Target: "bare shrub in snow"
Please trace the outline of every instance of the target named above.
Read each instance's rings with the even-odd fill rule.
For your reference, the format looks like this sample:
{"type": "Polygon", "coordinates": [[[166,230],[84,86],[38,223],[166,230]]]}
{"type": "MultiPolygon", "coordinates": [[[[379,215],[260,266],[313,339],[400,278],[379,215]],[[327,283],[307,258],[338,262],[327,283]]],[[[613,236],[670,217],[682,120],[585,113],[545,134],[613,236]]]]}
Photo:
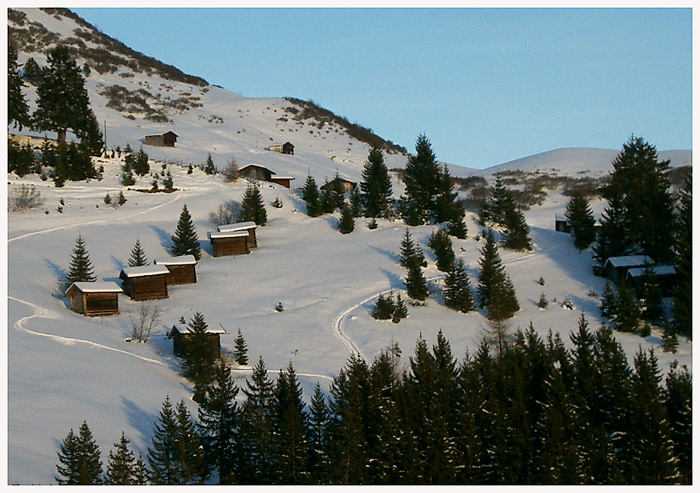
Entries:
{"type": "Polygon", "coordinates": [[[210,211],[209,218],[214,226],[218,226],[228,224],[232,224],[240,221],[242,206],[239,202],[229,200],[219,205],[218,209],[215,211],[210,211]]]}
{"type": "Polygon", "coordinates": [[[221,174],[226,182],[232,182],[236,181],[239,177],[239,168],[237,162],[234,158],[230,158],[227,162],[226,166],[222,169],[221,174]]]}
{"type": "Polygon", "coordinates": [[[141,303],[135,313],[130,314],[130,318],[132,327],[132,335],[129,341],[134,342],[146,342],[150,336],[151,331],[159,322],[163,311],[162,308],[156,305],[147,303],[141,303]]]}
{"type": "Polygon", "coordinates": [[[16,211],[27,210],[40,207],[45,203],[45,199],[34,185],[21,184],[21,185],[12,188],[9,194],[9,209],[12,211],[16,211]]]}

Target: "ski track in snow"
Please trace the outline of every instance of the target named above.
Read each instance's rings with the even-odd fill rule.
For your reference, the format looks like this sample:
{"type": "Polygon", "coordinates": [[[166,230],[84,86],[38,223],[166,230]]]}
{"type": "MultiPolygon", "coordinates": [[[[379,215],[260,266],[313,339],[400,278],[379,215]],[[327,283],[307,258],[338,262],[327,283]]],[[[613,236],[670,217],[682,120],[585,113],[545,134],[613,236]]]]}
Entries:
{"type": "MultiPolygon", "coordinates": [[[[334,381],[334,378],[327,375],[314,374],[310,373],[300,373],[295,371],[295,374],[298,376],[313,378],[319,378],[334,381]]],[[[245,372],[252,372],[252,368],[240,368],[232,367],[230,371],[245,372]]],[[[267,373],[279,374],[284,370],[275,370],[267,369],[267,373]]]]}
{"type": "Polygon", "coordinates": [[[87,340],[66,337],[34,331],[24,327],[24,322],[33,318],[61,319],[55,312],[45,309],[40,306],[33,303],[10,296],[7,297],[9,299],[28,306],[32,309],[34,313],[16,321],[14,325],[18,330],[22,330],[30,334],[49,338],[57,342],[67,345],[72,345],[77,343],[86,344],[95,348],[107,350],[124,354],[141,360],[150,363],[165,366],[161,361],[148,358],[120,349],[107,346],[87,340]]]}

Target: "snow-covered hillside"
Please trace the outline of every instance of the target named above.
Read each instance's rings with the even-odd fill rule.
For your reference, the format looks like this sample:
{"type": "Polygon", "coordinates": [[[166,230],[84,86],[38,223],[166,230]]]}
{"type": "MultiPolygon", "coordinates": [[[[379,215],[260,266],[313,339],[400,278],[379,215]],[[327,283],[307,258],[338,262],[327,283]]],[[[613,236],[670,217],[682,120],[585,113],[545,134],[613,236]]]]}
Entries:
{"type": "MultiPolygon", "coordinates": [[[[100,122],[106,121],[108,146],[129,144],[137,149],[145,135],[172,130],[180,136],[174,150],[144,145],[153,171],[170,170],[177,192],[146,194],[119,186],[120,160],[98,159],[105,172],[102,181],[68,182],[60,189],[34,175],[8,177],[10,193],[21,184],[35,185],[47,202],[39,209],[8,213],[8,481],[13,484],[54,483],[57,448],[70,429],[87,421],[105,458],[123,430],[137,452],[146,453],[161,405],[167,394],[174,403],[183,398],[195,415],[191,384],[180,376],[178,359],[166,334],[177,321],[201,311],[209,326],[227,330],[221,341],[224,352],[230,352],[239,327],[247,342],[252,362],[261,355],[273,376],[292,361],[308,398],[317,381],[325,390],[354,351],[369,360],[396,341],[404,352],[399,364],[406,365],[420,333],[431,345],[441,328],[458,357],[475,348],[486,322],[483,311],[463,314],[446,309],[440,292],[441,278],[426,242],[434,226],[411,227],[412,236],[426,252],[432,294],[426,307],[409,307],[409,317],[399,324],[374,320],[369,314],[379,293],[402,290],[405,271],[397,264],[404,223],[380,220],[378,229],[369,231],[367,219],[357,219],[355,232],[343,236],[336,231],[338,214],[312,218],[304,214],[304,206],[295,191],[265,182],[261,189],[270,222],[257,231],[259,247],[247,255],[216,258],[206,237],[215,229],[208,216],[227,200],[240,200],[247,184],[245,179],[230,185],[197,169],[189,175],[185,165],[203,163],[209,151],[220,168],[232,156],[242,165],[252,162],[298,177],[292,186],[300,186],[308,172],[321,181],[337,172],[357,182],[369,148],[333,125],[313,126],[293,120],[287,99],[249,99],[212,86],[198,86],[135,73],[132,78],[93,72],[88,79],[91,99],[100,122]],[[205,253],[197,266],[197,284],[170,287],[168,299],[148,302],[163,309],[161,320],[146,344],[127,342],[140,303],[119,295],[119,316],[90,318],[72,312],[58,280],[66,273],[77,235],[82,234],[98,279],[116,282],[138,237],[149,259],[167,257],[180,212],[186,203],[205,253]],[[144,88],[161,99],[196,95],[201,106],[167,114],[173,124],[159,126],[137,115],[131,120],[107,106],[107,98],[98,94],[105,87],[116,83],[133,90],[144,88]],[[265,151],[264,147],[289,140],[296,146],[294,157],[265,151]],[[115,197],[121,189],[128,201],[118,208],[104,203],[105,194],[115,197]],[[284,203],[281,209],[270,206],[275,197],[284,203]]],[[[531,323],[543,337],[550,328],[566,340],[583,312],[594,329],[601,323],[597,304],[605,280],[593,275],[591,253],[577,251],[570,236],[554,231],[554,214],[564,212],[567,198],[553,191],[542,205],[526,211],[534,245],[532,252],[500,251],[522,307],[510,323],[513,330],[531,323]],[[544,291],[551,307],[542,311],[536,304],[544,291]],[[561,306],[566,297],[573,301],[574,311],[561,306]],[[547,284],[543,287],[536,282],[542,276],[547,284]]],[[[692,343],[682,337],[677,355],[661,352],[661,334],[655,330],[650,337],[615,333],[631,360],[638,348],[654,348],[663,371],[675,360],[691,368],[692,343]]],[[[608,166],[616,151],[566,150],[571,160],[541,154],[509,166],[549,169],[556,160],[589,168],[608,166]]],[[[474,216],[468,213],[469,237],[453,241],[455,253],[465,261],[471,281],[475,287],[481,244],[474,216]]],[[[70,19],[58,20],[40,11],[27,9],[27,16],[68,37],[75,27],[70,19]]],[[[389,167],[405,165],[406,156],[388,155],[389,167]]],[[[235,368],[238,385],[244,385],[250,368],[235,368]]],[[[133,188],[151,188],[148,175],[133,188]]],[[[679,162],[691,159],[689,151],[680,151],[679,162]]],[[[394,180],[394,195],[400,195],[401,185],[394,180]]],[[[40,65],[42,55],[32,54],[40,65]]]]}

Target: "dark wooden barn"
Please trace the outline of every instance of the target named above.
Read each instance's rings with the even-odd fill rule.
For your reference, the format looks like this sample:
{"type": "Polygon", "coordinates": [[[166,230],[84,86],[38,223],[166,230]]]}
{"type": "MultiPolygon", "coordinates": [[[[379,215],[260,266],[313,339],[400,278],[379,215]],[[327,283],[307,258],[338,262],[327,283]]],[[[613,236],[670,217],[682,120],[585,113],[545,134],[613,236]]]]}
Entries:
{"type": "Polygon", "coordinates": [[[295,179],[294,177],[288,176],[272,176],[269,181],[276,184],[280,185],[286,188],[291,188],[291,181],[295,179]]]}
{"type": "Polygon", "coordinates": [[[571,224],[568,218],[555,213],[555,230],[559,232],[571,233],[571,224]]]}
{"type": "Polygon", "coordinates": [[[145,144],[155,146],[174,147],[177,139],[178,135],[171,131],[166,132],[166,133],[158,135],[149,135],[145,136],[145,144]]]}
{"type": "Polygon", "coordinates": [[[75,282],[64,292],[70,299],[72,311],[83,314],[87,316],[96,316],[119,315],[118,300],[118,294],[122,293],[122,289],[114,282],[75,282]]]}
{"type": "Polygon", "coordinates": [[[167,298],[168,294],[166,277],[170,272],[164,265],[148,265],[147,266],[129,267],[122,270],[119,277],[122,281],[123,291],[136,301],[167,298]]]}
{"type": "Polygon", "coordinates": [[[653,261],[650,257],[643,255],[631,255],[627,256],[609,257],[603,266],[602,272],[604,276],[616,284],[618,284],[625,279],[628,271],[633,268],[642,268],[647,265],[652,265],[653,261]]]}
{"type": "MultiPolygon", "coordinates": [[[[178,356],[182,356],[188,349],[188,341],[190,341],[194,334],[187,326],[183,327],[178,327],[173,325],[169,333],[169,337],[173,339],[173,345],[174,353],[178,356]]],[[[220,357],[220,335],[226,332],[222,329],[217,329],[207,328],[206,334],[211,344],[211,349],[216,357],[220,357]]]]}
{"type": "Polygon", "coordinates": [[[274,145],[269,146],[268,150],[274,152],[282,153],[283,154],[294,155],[294,145],[289,142],[285,142],[287,143],[274,145]]]}
{"type": "Polygon", "coordinates": [[[274,173],[273,171],[261,165],[252,163],[244,166],[239,169],[239,176],[252,179],[263,181],[269,181],[274,173]]]}
{"type": "Polygon", "coordinates": [[[233,255],[246,254],[250,253],[250,249],[248,240],[249,236],[248,231],[234,231],[232,232],[209,232],[208,236],[214,250],[214,256],[216,257],[233,255]]]}
{"type": "Polygon", "coordinates": [[[165,266],[169,272],[166,276],[167,285],[189,284],[197,282],[195,266],[196,267],[197,261],[193,255],[185,255],[180,256],[154,260],[154,264],[165,266]]]}
{"type": "Polygon", "coordinates": [[[635,267],[628,270],[625,278],[628,285],[638,292],[643,285],[647,274],[652,275],[658,283],[662,293],[665,297],[672,296],[677,280],[677,274],[674,266],[670,265],[655,265],[650,267],[649,271],[645,268],[635,267]]]}
{"type": "Polygon", "coordinates": [[[258,247],[256,235],[256,230],[257,226],[255,222],[250,221],[248,222],[241,222],[232,224],[224,225],[220,225],[217,231],[226,233],[231,232],[239,232],[244,231],[248,233],[248,248],[254,248],[258,247]]]}

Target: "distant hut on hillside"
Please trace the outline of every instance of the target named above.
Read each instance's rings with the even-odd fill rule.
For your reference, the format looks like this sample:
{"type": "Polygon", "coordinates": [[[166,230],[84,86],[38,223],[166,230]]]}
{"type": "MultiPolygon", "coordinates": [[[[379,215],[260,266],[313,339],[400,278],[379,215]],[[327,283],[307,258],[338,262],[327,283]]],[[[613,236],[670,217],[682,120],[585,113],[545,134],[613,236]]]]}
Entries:
{"type": "Polygon", "coordinates": [[[672,294],[677,282],[677,275],[675,267],[671,265],[655,265],[648,268],[637,267],[631,268],[627,271],[626,278],[627,285],[631,287],[637,291],[641,288],[645,281],[645,277],[649,274],[653,276],[658,283],[664,296],[669,296],[672,294]]]}
{"type": "Polygon", "coordinates": [[[145,136],[145,144],[155,146],[175,147],[175,143],[177,139],[178,135],[171,131],[165,132],[167,133],[156,135],[149,135],[145,136]]]}
{"type": "MultiPolygon", "coordinates": [[[[173,325],[168,335],[169,337],[173,339],[173,346],[174,352],[177,356],[181,356],[187,352],[189,342],[193,336],[193,334],[189,327],[178,327],[173,325]]],[[[224,329],[207,328],[206,334],[211,345],[211,349],[216,357],[220,357],[220,335],[226,333],[224,329]]]]}
{"type": "Polygon", "coordinates": [[[266,167],[258,164],[251,163],[244,166],[239,169],[239,176],[262,181],[269,181],[274,173],[273,171],[266,167]]]}
{"type": "Polygon", "coordinates": [[[124,268],[121,272],[119,277],[122,281],[123,291],[136,301],[167,298],[168,294],[166,276],[170,274],[168,268],[162,265],[149,265],[124,268]]]}
{"type": "Polygon", "coordinates": [[[653,265],[653,260],[649,257],[645,255],[629,255],[627,256],[620,256],[608,258],[603,266],[602,272],[608,279],[616,284],[618,284],[625,279],[628,271],[633,268],[643,268],[648,265],[653,265]]]}
{"type": "Polygon", "coordinates": [[[283,144],[279,144],[268,146],[267,150],[284,154],[290,155],[294,155],[294,145],[289,142],[283,144]]]}
{"type": "Polygon", "coordinates": [[[291,188],[291,181],[295,179],[294,177],[290,176],[272,176],[269,181],[273,183],[278,184],[285,187],[286,188],[291,188]]]}
{"type": "Polygon", "coordinates": [[[118,302],[118,294],[122,293],[122,289],[114,282],[99,282],[75,282],[71,284],[65,293],[70,299],[71,307],[72,311],[83,314],[87,316],[96,316],[119,315],[118,302]]]}
{"type": "Polygon", "coordinates": [[[193,255],[184,255],[180,256],[154,260],[154,264],[165,266],[169,272],[166,276],[166,281],[168,285],[188,284],[197,282],[195,267],[197,263],[197,261],[193,255]]]}
{"type": "Polygon", "coordinates": [[[325,191],[335,186],[336,182],[340,182],[340,188],[346,193],[350,193],[354,190],[358,183],[339,177],[337,177],[329,182],[324,183],[320,188],[325,191]]]}
{"type": "Polygon", "coordinates": [[[568,218],[559,214],[555,214],[555,231],[569,233],[571,233],[571,224],[568,218]]]}
{"type": "Polygon", "coordinates": [[[240,231],[222,232],[209,232],[208,237],[213,247],[215,257],[245,254],[250,253],[249,240],[249,234],[247,230],[238,230],[240,231]]]}
{"type": "Polygon", "coordinates": [[[246,231],[248,234],[248,248],[256,248],[257,246],[256,230],[257,226],[255,222],[249,221],[247,222],[241,222],[232,224],[222,225],[218,226],[218,232],[237,232],[246,231]]]}

